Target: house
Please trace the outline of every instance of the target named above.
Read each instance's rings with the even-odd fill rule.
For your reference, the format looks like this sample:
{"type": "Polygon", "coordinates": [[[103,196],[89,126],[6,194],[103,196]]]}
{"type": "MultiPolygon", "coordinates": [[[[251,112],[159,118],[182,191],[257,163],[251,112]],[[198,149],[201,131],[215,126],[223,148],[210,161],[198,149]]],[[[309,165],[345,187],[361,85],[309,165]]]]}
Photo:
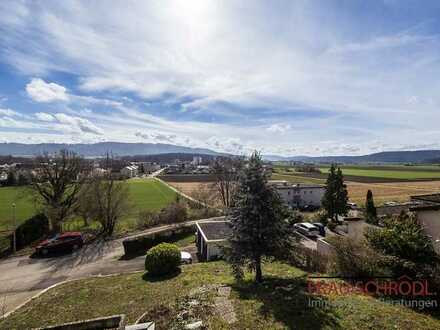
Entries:
{"type": "Polygon", "coordinates": [[[120,173],[124,176],[130,178],[136,177],[138,174],[138,167],[134,165],[128,165],[130,166],[126,166],[120,170],[120,173]]]}
{"type": "Polygon", "coordinates": [[[231,234],[232,231],[229,225],[231,223],[225,220],[221,221],[217,220],[212,220],[210,221],[200,221],[196,223],[196,244],[199,257],[199,260],[203,261],[207,261],[211,260],[216,259],[222,256],[222,248],[227,244],[227,239],[231,234]]]}
{"type": "Polygon", "coordinates": [[[277,181],[273,182],[269,181],[270,184],[274,186],[278,193],[285,203],[294,208],[301,208],[306,206],[321,207],[321,201],[324,195],[325,191],[325,186],[316,184],[292,184],[286,181],[277,181]]]}

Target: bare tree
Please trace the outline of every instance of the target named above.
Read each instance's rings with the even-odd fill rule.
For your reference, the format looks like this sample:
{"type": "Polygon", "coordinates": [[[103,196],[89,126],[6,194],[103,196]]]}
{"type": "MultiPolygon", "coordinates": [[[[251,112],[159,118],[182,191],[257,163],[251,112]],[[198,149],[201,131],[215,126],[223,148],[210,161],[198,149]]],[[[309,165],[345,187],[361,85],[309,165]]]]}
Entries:
{"type": "Polygon", "coordinates": [[[81,208],[85,214],[101,223],[103,236],[111,236],[113,233],[117,223],[129,210],[129,188],[127,182],[120,180],[116,180],[111,171],[112,165],[112,159],[107,154],[106,168],[107,170],[104,176],[96,176],[92,179],[87,188],[87,194],[88,198],[82,200],[81,208]]]}
{"type": "Polygon", "coordinates": [[[48,153],[35,158],[35,173],[32,179],[32,188],[41,202],[44,210],[49,220],[50,230],[58,233],[61,229],[61,225],[75,210],[81,188],[87,177],[86,173],[88,168],[84,159],[72,152],[66,150],[62,150],[51,157],[48,153]]]}
{"type": "Polygon", "coordinates": [[[229,208],[231,205],[233,196],[237,188],[239,172],[243,166],[243,158],[222,158],[214,161],[212,168],[212,173],[215,179],[215,181],[213,185],[220,197],[222,204],[225,208],[229,208]]]}

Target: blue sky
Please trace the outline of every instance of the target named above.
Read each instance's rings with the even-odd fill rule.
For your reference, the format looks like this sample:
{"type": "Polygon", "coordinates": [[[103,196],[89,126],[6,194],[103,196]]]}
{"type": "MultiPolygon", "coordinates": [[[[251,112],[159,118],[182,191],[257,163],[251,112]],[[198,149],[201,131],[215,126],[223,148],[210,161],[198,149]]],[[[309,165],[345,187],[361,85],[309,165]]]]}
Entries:
{"type": "Polygon", "coordinates": [[[186,145],[242,154],[257,149],[266,154],[301,155],[361,154],[387,150],[440,148],[440,1],[357,1],[217,1],[201,0],[161,1],[4,1],[0,2],[0,142],[46,142],[88,143],[102,141],[150,142],[186,145]]]}

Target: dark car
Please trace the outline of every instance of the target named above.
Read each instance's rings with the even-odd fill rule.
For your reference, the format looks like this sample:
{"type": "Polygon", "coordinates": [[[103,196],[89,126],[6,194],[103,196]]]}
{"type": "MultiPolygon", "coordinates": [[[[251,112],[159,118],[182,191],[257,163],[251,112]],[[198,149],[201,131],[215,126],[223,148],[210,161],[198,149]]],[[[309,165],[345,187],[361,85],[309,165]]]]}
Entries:
{"type": "Polygon", "coordinates": [[[82,247],[84,243],[83,235],[79,232],[66,232],[64,233],[55,235],[55,236],[40,243],[36,248],[37,254],[46,255],[50,253],[70,252],[78,249],[82,247]]]}
{"type": "Polygon", "coordinates": [[[320,235],[324,237],[325,237],[325,225],[321,223],[313,223],[313,225],[317,227],[319,230],[320,235]]]}

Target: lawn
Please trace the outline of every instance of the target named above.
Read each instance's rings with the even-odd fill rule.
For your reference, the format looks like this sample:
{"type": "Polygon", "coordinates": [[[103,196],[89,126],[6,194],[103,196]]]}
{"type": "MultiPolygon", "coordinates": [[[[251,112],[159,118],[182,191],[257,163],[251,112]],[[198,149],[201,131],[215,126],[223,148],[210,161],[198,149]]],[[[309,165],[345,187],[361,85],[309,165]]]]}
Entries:
{"type": "MultiPolygon", "coordinates": [[[[140,210],[148,210],[157,211],[164,207],[176,199],[176,193],[161,182],[153,179],[132,179],[127,181],[129,185],[130,193],[129,197],[130,207],[130,212],[123,220],[123,227],[131,225],[136,219],[140,210]]],[[[19,223],[27,219],[36,213],[36,207],[29,190],[24,187],[0,187],[0,231],[11,228],[12,218],[12,203],[16,202],[16,214],[17,222],[19,223]]],[[[83,223],[78,219],[74,219],[67,226],[70,230],[77,225],[83,223]]]]}
{"type": "Polygon", "coordinates": [[[10,230],[12,226],[12,204],[15,203],[16,205],[15,211],[17,223],[20,223],[35,214],[36,210],[35,204],[31,195],[30,191],[25,188],[21,187],[0,187],[0,231],[5,230],[10,230]]]}
{"type": "Polygon", "coordinates": [[[247,280],[239,284],[235,283],[226,264],[220,261],[183,266],[180,274],[160,279],[153,279],[141,273],[100,278],[91,278],[67,283],[49,291],[29,303],[0,323],[0,329],[25,329],[71,321],[123,313],[127,315],[130,324],[146,311],[150,320],[157,322],[157,329],[169,329],[171,320],[177,316],[176,300],[181,301],[190,291],[211,284],[226,284],[232,287],[230,298],[237,317],[236,324],[227,325],[221,318],[221,311],[215,309],[210,312],[202,313],[204,322],[209,329],[390,329],[440,329],[440,320],[401,306],[393,306],[371,297],[354,295],[336,296],[313,296],[306,291],[306,273],[296,268],[276,262],[264,265],[265,282],[261,285],[254,285],[247,274],[247,280]],[[319,299],[324,303],[318,306],[311,306],[308,299],[319,299]]]}

